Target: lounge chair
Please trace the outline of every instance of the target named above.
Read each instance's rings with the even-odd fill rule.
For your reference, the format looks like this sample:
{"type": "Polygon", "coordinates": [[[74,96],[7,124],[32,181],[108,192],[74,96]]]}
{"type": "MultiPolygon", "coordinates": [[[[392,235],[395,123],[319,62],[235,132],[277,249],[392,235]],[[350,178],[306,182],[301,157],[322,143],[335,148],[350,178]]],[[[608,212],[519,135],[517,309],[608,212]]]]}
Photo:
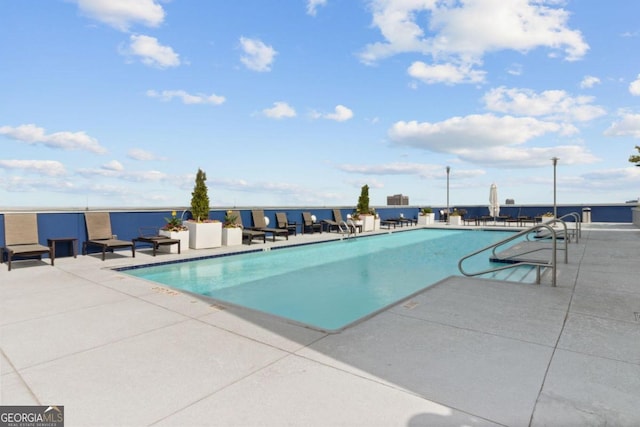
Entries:
{"type": "Polygon", "coordinates": [[[240,212],[236,210],[237,211],[231,211],[231,215],[234,219],[234,223],[242,228],[242,237],[243,241],[246,240],[248,245],[250,245],[254,239],[261,239],[266,244],[266,233],[262,231],[255,230],[249,229],[244,228],[241,217],[240,212]]]}
{"type": "Polygon", "coordinates": [[[302,227],[302,231],[304,234],[305,230],[310,229],[313,234],[316,230],[322,233],[322,229],[323,227],[321,223],[314,222],[312,216],[310,212],[303,212],[302,214],[303,222],[302,227]]]}
{"type": "Polygon", "coordinates": [[[132,257],[135,257],[135,245],[132,241],[119,240],[112,234],[110,216],[108,212],[86,212],[84,213],[88,239],[83,243],[83,255],[87,255],[87,246],[96,246],[100,248],[102,252],[102,259],[104,262],[107,249],[112,252],[116,249],[123,248],[131,248],[132,253],[132,257]]]}
{"type": "Polygon", "coordinates": [[[333,209],[334,220],[323,220],[321,221],[327,225],[327,231],[331,231],[333,229],[340,233],[346,233],[344,232],[355,234],[357,231],[362,232],[362,226],[356,225],[354,221],[349,218],[348,220],[344,220],[341,213],[341,209],[333,209]]]}
{"type": "Polygon", "coordinates": [[[276,215],[277,228],[282,229],[286,229],[289,235],[293,234],[294,236],[297,235],[297,223],[290,223],[287,218],[286,212],[277,212],[276,215]]]}
{"type": "Polygon", "coordinates": [[[42,254],[49,254],[52,267],[54,264],[54,259],[51,247],[46,246],[39,244],[38,235],[37,214],[25,213],[23,214],[4,214],[5,238],[5,246],[0,249],[0,262],[4,262],[4,252],[7,251],[8,270],[10,271],[12,267],[12,261],[15,256],[24,257],[37,257],[42,260],[42,254]]]}
{"type": "Polygon", "coordinates": [[[132,242],[134,246],[138,243],[144,243],[151,244],[153,251],[154,258],[160,246],[165,246],[170,245],[177,244],[178,254],[182,253],[181,252],[181,243],[180,239],[173,239],[167,236],[160,235],[158,229],[153,227],[143,227],[139,229],[140,236],[132,239],[132,242]]]}
{"type": "Polygon", "coordinates": [[[264,211],[256,209],[257,210],[252,210],[252,217],[254,225],[253,229],[255,230],[262,231],[266,233],[270,233],[274,242],[275,242],[277,236],[284,236],[288,241],[289,231],[278,228],[268,227],[265,218],[264,211]]]}
{"type": "Polygon", "coordinates": [[[334,219],[333,220],[327,219],[322,220],[321,222],[327,225],[326,226],[327,231],[336,230],[336,231],[340,231],[341,224],[345,223],[345,222],[342,217],[340,209],[333,209],[333,215],[334,219]]]}

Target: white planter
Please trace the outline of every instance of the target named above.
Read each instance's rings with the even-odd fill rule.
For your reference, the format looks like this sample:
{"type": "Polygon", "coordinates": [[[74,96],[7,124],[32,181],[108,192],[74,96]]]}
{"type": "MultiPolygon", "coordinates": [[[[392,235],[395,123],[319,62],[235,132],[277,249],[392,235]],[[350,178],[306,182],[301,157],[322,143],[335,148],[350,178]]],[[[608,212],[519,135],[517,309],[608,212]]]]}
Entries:
{"type": "Polygon", "coordinates": [[[236,246],[242,244],[242,229],[238,227],[234,228],[222,228],[222,246],[236,246]]]}
{"type": "Polygon", "coordinates": [[[556,218],[552,216],[542,216],[541,218],[541,222],[544,223],[550,222],[552,220],[556,218]]]}
{"type": "Polygon", "coordinates": [[[435,213],[429,213],[422,215],[421,213],[418,217],[418,224],[416,225],[430,225],[435,223],[435,213]]]}
{"type": "Polygon", "coordinates": [[[222,246],[222,222],[207,222],[199,223],[192,221],[187,221],[186,224],[189,229],[189,248],[196,249],[214,248],[222,246]]]}
{"type": "Polygon", "coordinates": [[[375,217],[372,215],[360,215],[360,217],[363,223],[363,232],[372,231],[374,230],[374,223],[375,217]]]}
{"type": "Polygon", "coordinates": [[[449,218],[449,223],[452,225],[462,225],[463,222],[462,217],[463,216],[455,215],[451,215],[449,218]]]}
{"type": "Polygon", "coordinates": [[[374,220],[374,231],[376,231],[380,230],[380,227],[381,221],[379,217],[376,217],[374,220]]]}
{"type": "MultiPolygon", "coordinates": [[[[158,235],[166,236],[172,239],[179,239],[181,252],[183,252],[189,249],[189,230],[177,231],[172,231],[160,230],[158,235]]],[[[174,244],[172,245],[162,245],[158,247],[158,251],[166,253],[178,253],[178,246],[174,244]]]]}
{"type": "Polygon", "coordinates": [[[433,213],[428,213],[425,215],[427,219],[427,225],[431,225],[435,223],[435,213],[431,212],[433,213]]]}

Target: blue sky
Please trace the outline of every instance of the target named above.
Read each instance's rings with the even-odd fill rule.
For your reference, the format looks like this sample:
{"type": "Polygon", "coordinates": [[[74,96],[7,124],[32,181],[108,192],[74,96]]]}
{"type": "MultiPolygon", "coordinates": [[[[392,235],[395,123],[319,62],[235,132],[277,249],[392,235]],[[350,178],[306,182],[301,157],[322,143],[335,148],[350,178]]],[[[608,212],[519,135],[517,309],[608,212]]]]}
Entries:
{"type": "Polygon", "coordinates": [[[441,206],[446,203],[446,165],[450,166],[450,204],[488,204],[489,186],[497,183],[500,201],[511,197],[518,203],[553,203],[553,157],[557,157],[557,203],[617,203],[640,197],[640,169],[627,161],[640,141],[640,3],[636,1],[488,0],[237,0],[233,1],[163,0],[4,0],[0,17],[0,147],[0,207],[188,206],[197,168],[205,170],[212,206],[355,205],[362,185],[369,184],[372,205],[385,205],[387,195],[407,194],[411,204],[441,206]]]}

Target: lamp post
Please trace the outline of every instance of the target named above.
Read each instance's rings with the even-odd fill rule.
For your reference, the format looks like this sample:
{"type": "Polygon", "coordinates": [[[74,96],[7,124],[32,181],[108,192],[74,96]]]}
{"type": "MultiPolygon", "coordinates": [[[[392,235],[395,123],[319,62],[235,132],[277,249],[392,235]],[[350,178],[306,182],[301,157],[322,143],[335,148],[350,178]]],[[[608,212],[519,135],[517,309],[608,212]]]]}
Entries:
{"type": "Polygon", "coordinates": [[[450,220],[449,203],[449,184],[450,166],[446,166],[447,180],[447,206],[446,210],[447,220],[447,225],[450,224],[450,220]]]}
{"type": "Polygon", "coordinates": [[[554,214],[554,218],[557,218],[557,209],[556,194],[557,196],[556,189],[556,175],[557,163],[559,159],[556,157],[551,158],[551,159],[553,163],[553,169],[554,167],[553,174],[553,182],[554,180],[553,189],[553,202],[554,214]]]}

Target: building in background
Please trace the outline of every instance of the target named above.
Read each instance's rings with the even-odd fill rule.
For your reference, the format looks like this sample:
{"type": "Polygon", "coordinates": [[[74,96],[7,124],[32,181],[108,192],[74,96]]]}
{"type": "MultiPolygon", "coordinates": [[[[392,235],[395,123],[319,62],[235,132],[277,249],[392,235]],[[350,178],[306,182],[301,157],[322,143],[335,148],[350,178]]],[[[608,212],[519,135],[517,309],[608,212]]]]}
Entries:
{"type": "Polygon", "coordinates": [[[397,194],[392,196],[387,196],[387,205],[409,205],[409,200],[408,196],[404,196],[401,194],[397,194]]]}

